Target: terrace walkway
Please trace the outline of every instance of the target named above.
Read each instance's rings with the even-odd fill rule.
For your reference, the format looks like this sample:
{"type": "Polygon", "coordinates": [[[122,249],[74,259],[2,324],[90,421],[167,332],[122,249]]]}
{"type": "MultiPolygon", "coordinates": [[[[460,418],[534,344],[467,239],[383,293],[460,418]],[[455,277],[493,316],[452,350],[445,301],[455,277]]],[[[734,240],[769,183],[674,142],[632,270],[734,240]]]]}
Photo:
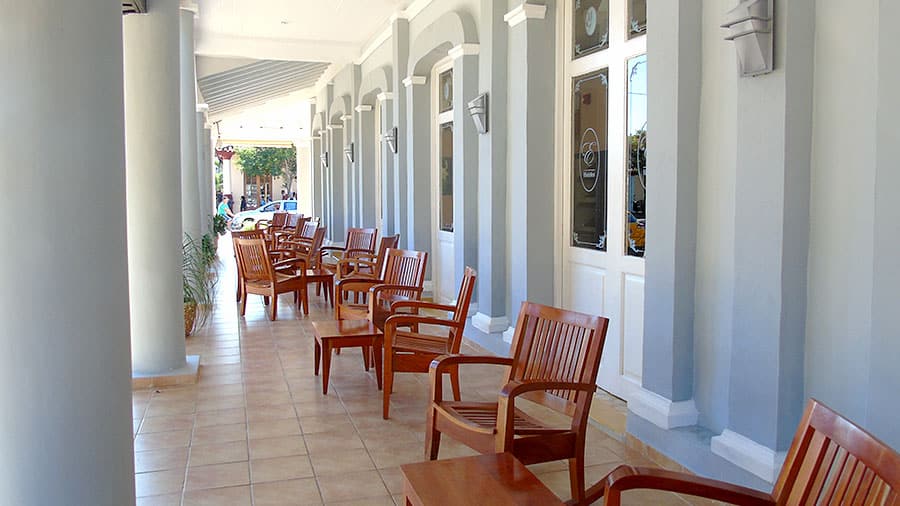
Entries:
{"type": "MultiPolygon", "coordinates": [[[[220,276],[217,307],[207,327],[187,340],[188,355],[200,354],[200,381],[193,386],[133,391],[137,505],[249,505],[362,504],[383,505],[404,504],[399,465],[423,460],[425,407],[429,391],[425,374],[398,374],[389,421],[381,418],[381,394],[376,388],[374,372],[364,373],[359,350],[347,349],[333,360],[329,395],[322,396],[320,378],[313,375],[313,336],[310,321],[332,319],[332,310],[312,294],[309,318],[299,314],[286,294],[275,323],[267,319],[261,296],[250,296],[245,319],[239,319],[234,301],[235,271],[229,236],[220,240],[220,276]]],[[[625,448],[624,444],[599,429],[592,429],[587,439],[587,477],[590,484],[620,463],[654,465],[649,460],[625,448]]],[[[462,370],[463,398],[495,399],[502,371],[491,367],[462,370]]],[[[569,499],[568,474],[565,461],[529,467],[560,497],[569,499]]],[[[631,504],[682,505],[689,504],[673,494],[631,495],[631,504]]],[[[441,443],[441,459],[475,454],[446,436],[441,443]]],[[[464,353],[480,352],[470,343],[464,343],[464,353]]]]}

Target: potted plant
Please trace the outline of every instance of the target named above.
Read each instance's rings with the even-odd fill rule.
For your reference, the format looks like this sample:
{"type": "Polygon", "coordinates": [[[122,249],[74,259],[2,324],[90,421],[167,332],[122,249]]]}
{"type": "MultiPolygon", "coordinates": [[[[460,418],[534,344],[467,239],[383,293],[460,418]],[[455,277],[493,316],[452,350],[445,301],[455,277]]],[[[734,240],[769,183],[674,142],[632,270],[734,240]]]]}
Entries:
{"type": "Polygon", "coordinates": [[[210,217],[211,226],[213,243],[217,250],[219,236],[225,234],[227,229],[227,221],[225,217],[219,214],[215,214],[210,217]]]}
{"type": "Polygon", "coordinates": [[[197,329],[204,325],[211,311],[215,285],[217,280],[215,275],[210,276],[210,268],[213,264],[215,257],[210,255],[208,249],[205,251],[202,243],[195,240],[186,234],[183,243],[183,294],[185,325],[185,336],[189,336],[197,329]]]}

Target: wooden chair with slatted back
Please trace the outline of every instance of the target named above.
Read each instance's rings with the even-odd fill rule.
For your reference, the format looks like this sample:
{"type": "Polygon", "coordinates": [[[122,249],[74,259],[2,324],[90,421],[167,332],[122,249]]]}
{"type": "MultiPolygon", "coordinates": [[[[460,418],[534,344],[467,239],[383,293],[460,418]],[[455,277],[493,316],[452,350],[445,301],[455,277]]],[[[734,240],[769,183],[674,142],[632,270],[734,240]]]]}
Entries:
{"type": "Polygon", "coordinates": [[[284,227],[280,230],[273,233],[271,247],[277,249],[283,248],[285,241],[292,240],[300,236],[306,223],[310,221],[310,217],[305,217],[301,214],[290,214],[290,215],[284,227]]]}
{"type": "Polygon", "coordinates": [[[332,272],[336,272],[338,262],[344,258],[354,258],[362,254],[373,255],[378,233],[376,228],[349,228],[346,239],[343,247],[331,246],[323,247],[321,252],[322,258],[322,267],[332,272]]]}
{"type": "MultiPolygon", "coordinates": [[[[353,257],[346,257],[339,260],[335,272],[335,282],[339,282],[341,279],[353,277],[358,278],[374,278],[380,274],[386,257],[386,253],[388,249],[396,249],[399,242],[399,233],[391,236],[385,236],[381,238],[377,255],[360,252],[353,257]]],[[[360,292],[357,292],[354,301],[360,303],[360,292]]],[[[365,296],[365,292],[362,292],[363,297],[362,302],[366,301],[365,296]]]]}
{"type": "Polygon", "coordinates": [[[420,300],[423,289],[424,279],[428,256],[426,252],[396,249],[388,249],[381,274],[378,278],[345,278],[336,283],[335,304],[335,316],[336,320],[349,319],[367,319],[373,322],[378,328],[382,328],[385,320],[390,314],[390,305],[394,302],[402,300],[420,300]],[[346,301],[345,294],[349,292],[360,292],[367,291],[368,304],[357,304],[346,301]]]}
{"type": "Polygon", "coordinates": [[[525,465],[558,460],[568,459],[571,492],[576,501],[585,497],[584,456],[587,421],[609,321],[604,318],[523,301],[515,330],[510,357],[450,355],[434,359],[429,370],[432,387],[432,401],[427,416],[425,451],[428,458],[435,460],[438,456],[441,434],[445,434],[482,453],[510,452],[525,465]],[[464,364],[490,364],[510,366],[496,402],[467,402],[443,400],[442,376],[452,368],[464,364]],[[550,427],[516,408],[516,400],[521,397],[572,418],[568,427],[550,427]]]}
{"type": "MultiPolygon", "coordinates": [[[[383,392],[383,419],[389,419],[389,402],[392,391],[394,372],[428,373],[431,360],[443,355],[455,354],[459,352],[476,278],[476,270],[466,266],[455,306],[422,301],[396,301],[391,306],[392,315],[387,318],[384,325],[383,360],[384,387],[383,392]],[[420,309],[426,309],[450,312],[448,319],[417,314],[420,309]],[[419,332],[420,325],[427,325],[429,329],[441,328],[444,332],[439,334],[432,332],[419,332]],[[411,310],[416,314],[407,314],[411,310]]],[[[458,367],[452,367],[448,369],[455,401],[460,401],[460,389],[458,367]]]]}
{"type": "Polygon", "coordinates": [[[241,302],[241,316],[245,316],[247,297],[248,293],[262,295],[265,301],[271,300],[271,320],[277,320],[277,309],[278,295],[282,293],[294,293],[298,306],[307,298],[306,279],[302,271],[298,273],[290,273],[278,268],[298,261],[294,259],[285,260],[277,263],[273,263],[264,238],[236,238],[235,242],[242,271],[241,279],[243,295],[241,302]]]}
{"type": "MultiPolygon", "coordinates": [[[[290,274],[302,275],[307,283],[321,283],[321,270],[319,266],[319,252],[324,240],[326,227],[317,227],[308,243],[305,242],[297,246],[273,251],[273,259],[278,258],[280,266],[275,271],[290,274]],[[285,260],[294,260],[289,263],[285,260]]],[[[308,295],[302,299],[302,307],[304,314],[309,314],[308,295]]],[[[330,294],[326,291],[326,301],[330,294]]],[[[286,240],[283,245],[290,245],[286,240]]]]}
{"type": "Polygon", "coordinates": [[[250,230],[248,231],[232,231],[231,234],[236,266],[237,268],[237,286],[236,301],[240,302],[243,296],[242,271],[240,260],[238,257],[238,249],[235,241],[239,238],[265,238],[265,234],[263,230],[250,230]]]}
{"type": "Polygon", "coordinates": [[[589,489],[583,504],[588,504],[603,497],[606,505],[620,505],[622,492],[634,489],[656,489],[703,497],[734,504],[749,505],[853,505],[876,506],[900,505],[900,454],[861,428],[815,399],[810,399],[772,492],[768,493],[698,476],[652,468],[619,466],[589,489]]]}
{"type": "Polygon", "coordinates": [[[267,241],[271,244],[273,244],[274,235],[276,231],[280,231],[284,229],[291,215],[285,211],[278,211],[273,214],[271,220],[260,220],[255,223],[255,230],[263,230],[267,241]]]}

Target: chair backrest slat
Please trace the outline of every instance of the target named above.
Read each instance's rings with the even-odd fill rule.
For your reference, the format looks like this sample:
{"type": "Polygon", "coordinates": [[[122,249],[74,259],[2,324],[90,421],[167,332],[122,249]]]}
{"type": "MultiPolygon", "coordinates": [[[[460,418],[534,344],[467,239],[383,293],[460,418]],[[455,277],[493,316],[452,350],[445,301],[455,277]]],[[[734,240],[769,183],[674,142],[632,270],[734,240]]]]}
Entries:
{"type": "MultiPolygon", "coordinates": [[[[406,286],[414,288],[422,288],[424,282],[425,270],[428,254],[424,252],[398,249],[388,249],[387,255],[380,279],[386,284],[406,286]]],[[[421,293],[417,291],[410,291],[399,290],[391,292],[394,294],[418,299],[421,293]]]]}
{"type": "Polygon", "coordinates": [[[448,346],[449,353],[459,353],[462,339],[462,333],[468,313],[477,275],[475,270],[467,266],[465,269],[463,278],[458,295],[453,320],[460,327],[454,327],[450,330],[448,346]]]}
{"type": "Polygon", "coordinates": [[[241,264],[242,275],[246,281],[274,281],[274,273],[268,253],[265,240],[261,238],[237,238],[235,241],[238,251],[238,258],[241,264]]]}
{"type": "Polygon", "coordinates": [[[350,228],[348,231],[347,237],[345,245],[345,249],[350,249],[365,250],[370,253],[374,253],[375,245],[377,237],[377,229],[373,228],[350,228]]]}
{"type": "Polygon", "coordinates": [[[778,505],[835,505],[839,504],[880,505],[893,504],[891,497],[897,497],[897,492],[900,488],[900,455],[870,434],[824,405],[813,399],[808,405],[773,491],[773,495],[778,505]]]}
{"type": "Polygon", "coordinates": [[[374,268],[374,273],[377,274],[381,272],[386,258],[387,250],[397,248],[399,241],[399,234],[394,234],[396,235],[382,237],[380,242],[379,249],[376,259],[376,264],[374,268]]]}

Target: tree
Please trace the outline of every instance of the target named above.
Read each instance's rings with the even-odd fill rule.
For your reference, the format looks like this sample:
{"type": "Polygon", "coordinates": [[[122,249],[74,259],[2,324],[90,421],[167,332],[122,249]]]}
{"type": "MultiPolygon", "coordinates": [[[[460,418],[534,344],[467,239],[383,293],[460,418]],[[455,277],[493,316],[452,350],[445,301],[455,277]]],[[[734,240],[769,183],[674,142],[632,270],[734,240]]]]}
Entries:
{"type": "Polygon", "coordinates": [[[236,150],[240,166],[245,175],[252,177],[280,177],[284,178],[288,192],[296,176],[297,166],[295,145],[288,148],[259,147],[236,150]]]}

